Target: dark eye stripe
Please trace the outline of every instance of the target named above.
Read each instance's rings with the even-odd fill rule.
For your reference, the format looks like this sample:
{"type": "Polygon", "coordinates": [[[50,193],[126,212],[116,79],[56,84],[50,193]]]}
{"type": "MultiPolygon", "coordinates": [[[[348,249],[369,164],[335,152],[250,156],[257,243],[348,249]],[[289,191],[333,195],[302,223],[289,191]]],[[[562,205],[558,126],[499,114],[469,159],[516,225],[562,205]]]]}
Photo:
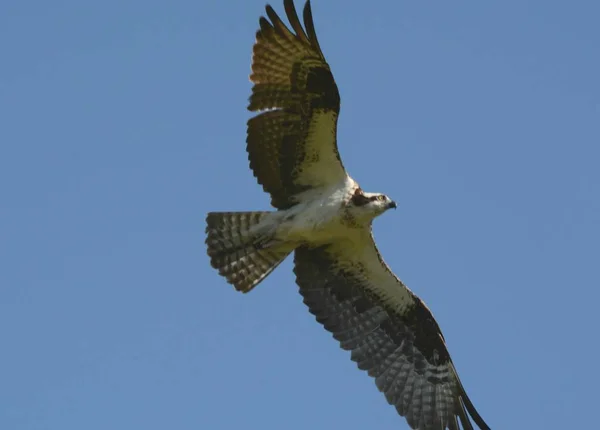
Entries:
{"type": "Polygon", "coordinates": [[[371,199],[365,196],[360,188],[358,188],[355,192],[352,197],[352,201],[355,206],[361,206],[365,205],[371,201],[371,199]]]}

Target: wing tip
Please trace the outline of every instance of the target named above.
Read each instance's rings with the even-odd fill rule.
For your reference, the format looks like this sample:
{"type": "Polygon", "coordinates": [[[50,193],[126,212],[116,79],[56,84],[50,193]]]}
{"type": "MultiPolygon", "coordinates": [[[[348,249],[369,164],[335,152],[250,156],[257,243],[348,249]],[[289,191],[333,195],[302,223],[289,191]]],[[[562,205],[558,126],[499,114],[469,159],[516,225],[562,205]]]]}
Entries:
{"type": "Polygon", "coordinates": [[[480,430],[491,430],[489,426],[482,417],[476,409],[464,390],[463,388],[463,392],[461,396],[461,402],[463,407],[476,425],[478,426],[480,430]]]}
{"type": "Polygon", "coordinates": [[[484,420],[475,407],[468,395],[459,377],[454,364],[452,364],[452,367],[458,387],[459,405],[459,411],[458,415],[465,430],[469,430],[473,429],[469,419],[469,415],[480,430],[491,430],[490,426],[484,420]]]}
{"type": "Polygon", "coordinates": [[[319,54],[324,59],[324,55],[321,49],[316,32],[312,13],[312,9],[310,0],[307,0],[304,7],[303,14],[304,23],[306,30],[308,34],[308,38],[311,45],[319,54]]]}
{"type": "MultiPolygon", "coordinates": [[[[280,33],[284,33],[288,36],[294,37],[303,43],[311,47],[324,59],[324,56],[321,50],[316,34],[312,13],[311,1],[307,0],[303,9],[303,16],[304,26],[302,25],[293,0],[284,0],[284,9],[290,25],[296,34],[292,33],[286,25],[281,19],[273,7],[269,3],[265,7],[266,14],[270,21],[263,17],[260,18],[266,21],[271,28],[275,28],[280,33]]],[[[261,29],[263,28],[261,22],[261,29]]]]}

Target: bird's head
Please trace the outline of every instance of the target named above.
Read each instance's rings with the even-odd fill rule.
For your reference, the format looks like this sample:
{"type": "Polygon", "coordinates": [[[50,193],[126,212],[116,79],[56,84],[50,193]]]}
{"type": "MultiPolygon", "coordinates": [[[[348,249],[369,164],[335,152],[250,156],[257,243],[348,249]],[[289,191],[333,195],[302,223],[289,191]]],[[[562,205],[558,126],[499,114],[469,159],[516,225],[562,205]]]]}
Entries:
{"type": "Polygon", "coordinates": [[[350,210],[357,219],[369,220],[369,221],[391,208],[396,208],[396,203],[385,194],[364,192],[361,188],[357,188],[349,201],[350,210]]]}

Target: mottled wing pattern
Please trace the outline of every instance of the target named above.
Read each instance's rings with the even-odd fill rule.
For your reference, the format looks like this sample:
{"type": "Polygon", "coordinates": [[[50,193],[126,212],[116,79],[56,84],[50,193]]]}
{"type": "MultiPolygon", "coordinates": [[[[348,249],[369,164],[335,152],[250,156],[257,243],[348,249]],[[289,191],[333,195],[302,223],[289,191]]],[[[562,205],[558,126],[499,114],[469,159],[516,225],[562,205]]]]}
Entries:
{"type": "Polygon", "coordinates": [[[332,74],[317,41],[309,1],[304,8],[304,20],[306,31],[302,28],[292,0],[284,0],[285,10],[294,33],[292,33],[270,6],[265,7],[268,19],[261,17],[253,52],[251,81],[254,83],[248,109],[252,111],[265,111],[248,121],[247,144],[250,166],[263,189],[271,195],[273,206],[280,209],[288,208],[297,203],[299,193],[317,187],[325,187],[343,180],[346,174],[338,152],[336,138],[337,120],[340,107],[340,96],[332,74]]]}
{"type": "Polygon", "coordinates": [[[463,429],[473,429],[467,411],[481,429],[489,429],[470,402],[454,368],[439,327],[427,306],[395,276],[381,258],[372,237],[369,233],[361,247],[344,244],[334,244],[316,248],[300,247],[295,252],[295,273],[304,301],[319,322],[339,341],[342,348],[351,351],[351,359],[374,378],[377,386],[413,429],[426,430],[459,429],[459,419],[463,429]]]}

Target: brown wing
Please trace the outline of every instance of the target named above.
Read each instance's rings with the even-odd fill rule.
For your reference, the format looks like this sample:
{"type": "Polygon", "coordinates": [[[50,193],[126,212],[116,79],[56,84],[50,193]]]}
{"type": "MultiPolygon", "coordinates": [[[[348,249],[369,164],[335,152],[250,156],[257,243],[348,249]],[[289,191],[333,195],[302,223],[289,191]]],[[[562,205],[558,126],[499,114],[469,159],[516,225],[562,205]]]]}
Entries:
{"type": "Polygon", "coordinates": [[[269,20],[261,16],[253,52],[252,71],[250,79],[254,83],[248,109],[252,111],[266,111],[248,120],[247,148],[251,168],[258,181],[271,196],[272,205],[280,209],[289,208],[299,201],[295,196],[304,191],[317,187],[325,187],[338,183],[347,176],[339,156],[336,139],[337,120],[340,107],[340,99],[336,83],[320,48],[315,32],[309,0],[305,5],[304,14],[305,32],[301,25],[292,0],[284,0],[285,10],[295,34],[290,31],[271,7],[267,5],[266,12],[269,20]]]}
{"type": "Polygon", "coordinates": [[[374,378],[377,386],[385,395],[388,402],[396,407],[399,414],[405,417],[411,428],[423,430],[459,429],[459,419],[463,429],[473,429],[466,412],[482,430],[489,429],[470,401],[459,379],[437,322],[426,305],[399,280],[382,260],[370,235],[361,246],[342,244],[314,248],[300,247],[295,252],[295,271],[300,291],[311,313],[339,341],[342,348],[351,351],[351,359],[374,378]]]}

